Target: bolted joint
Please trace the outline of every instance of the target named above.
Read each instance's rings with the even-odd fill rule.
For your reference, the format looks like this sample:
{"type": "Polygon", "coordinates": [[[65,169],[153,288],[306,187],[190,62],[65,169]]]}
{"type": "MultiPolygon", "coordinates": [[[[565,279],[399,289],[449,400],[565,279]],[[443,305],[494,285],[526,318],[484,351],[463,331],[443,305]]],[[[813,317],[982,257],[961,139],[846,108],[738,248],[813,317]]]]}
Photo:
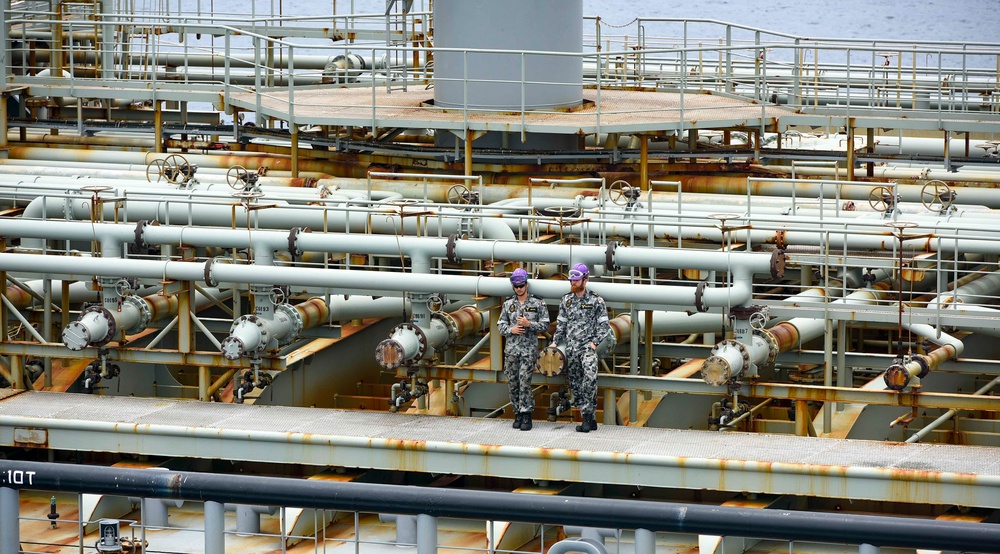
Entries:
{"type": "Polygon", "coordinates": [[[537,363],[537,371],[548,376],[560,375],[566,364],[566,357],[563,349],[551,345],[546,347],[540,352],[537,363]]]}
{"type": "Polygon", "coordinates": [[[375,355],[376,362],[385,369],[390,370],[396,369],[402,365],[404,356],[404,350],[401,344],[395,340],[391,339],[385,339],[376,346],[375,355]]]}
{"type": "Polygon", "coordinates": [[[727,384],[731,378],[733,370],[728,360],[721,356],[712,355],[702,364],[701,373],[703,380],[708,384],[714,386],[721,386],[727,384]]]}
{"type": "Polygon", "coordinates": [[[221,352],[225,358],[232,361],[237,360],[246,355],[246,351],[244,343],[239,337],[229,336],[224,339],[221,343],[221,352]]]}
{"type": "Polygon", "coordinates": [[[134,295],[129,295],[122,298],[123,307],[127,306],[134,309],[138,314],[138,318],[130,327],[122,329],[126,335],[135,334],[147,328],[152,320],[152,310],[149,305],[145,300],[134,295]]]}
{"type": "Polygon", "coordinates": [[[912,377],[903,364],[895,363],[887,368],[883,375],[883,379],[886,385],[890,390],[901,391],[905,389],[909,384],[912,377]]]}
{"type": "Polygon", "coordinates": [[[230,336],[226,338],[222,344],[224,356],[232,361],[244,356],[254,356],[262,354],[266,349],[269,340],[270,334],[265,320],[255,315],[244,315],[237,319],[233,324],[230,330],[230,336]]]}
{"type": "Polygon", "coordinates": [[[62,340],[71,351],[79,351],[91,345],[98,346],[103,346],[113,339],[117,331],[117,326],[113,314],[102,306],[92,305],[85,309],[77,320],[69,324],[62,332],[62,340]]]}

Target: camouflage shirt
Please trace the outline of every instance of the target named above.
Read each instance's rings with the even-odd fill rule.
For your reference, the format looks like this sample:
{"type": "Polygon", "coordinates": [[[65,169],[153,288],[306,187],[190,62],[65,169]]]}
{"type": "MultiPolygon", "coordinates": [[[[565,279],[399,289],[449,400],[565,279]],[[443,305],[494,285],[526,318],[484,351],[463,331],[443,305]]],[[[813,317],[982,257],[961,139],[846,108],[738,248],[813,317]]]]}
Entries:
{"type": "Polygon", "coordinates": [[[552,341],[558,344],[565,344],[568,349],[581,347],[591,342],[596,345],[600,344],[611,330],[605,302],[598,294],[588,289],[582,296],[578,297],[575,293],[571,292],[563,296],[560,302],[556,330],[552,341]]]}
{"type": "Polygon", "coordinates": [[[538,334],[548,329],[550,323],[550,319],[547,305],[537,296],[530,294],[522,305],[515,296],[508,298],[504,303],[496,326],[501,334],[506,340],[505,352],[519,351],[536,353],[538,348],[538,334]],[[517,320],[522,315],[529,320],[530,324],[525,333],[519,335],[511,333],[512,329],[518,325],[517,320]]]}

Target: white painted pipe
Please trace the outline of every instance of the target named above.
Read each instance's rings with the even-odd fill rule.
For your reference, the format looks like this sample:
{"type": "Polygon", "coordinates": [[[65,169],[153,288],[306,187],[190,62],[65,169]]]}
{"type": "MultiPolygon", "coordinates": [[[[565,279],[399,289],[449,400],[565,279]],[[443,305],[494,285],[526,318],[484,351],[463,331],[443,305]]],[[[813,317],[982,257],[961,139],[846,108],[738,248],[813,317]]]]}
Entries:
{"type": "MultiPolygon", "coordinates": [[[[68,268],[63,257],[29,254],[0,253],[0,270],[30,273],[40,273],[88,279],[92,276],[112,276],[129,275],[142,279],[198,281],[208,280],[212,283],[244,283],[270,285],[275,283],[345,290],[369,291],[380,295],[395,296],[405,292],[503,296],[510,295],[510,284],[508,278],[455,275],[436,275],[294,267],[263,267],[209,262],[205,263],[127,259],[75,258],[72,268],[68,268]]],[[[659,306],[696,307],[696,288],[687,286],[651,285],[594,282],[589,285],[608,301],[642,303],[659,306]]],[[[751,274],[735,267],[732,287],[704,288],[699,303],[704,307],[739,306],[751,299],[751,274]]],[[[534,281],[531,290],[542,297],[557,298],[569,292],[569,282],[534,281]]]]}

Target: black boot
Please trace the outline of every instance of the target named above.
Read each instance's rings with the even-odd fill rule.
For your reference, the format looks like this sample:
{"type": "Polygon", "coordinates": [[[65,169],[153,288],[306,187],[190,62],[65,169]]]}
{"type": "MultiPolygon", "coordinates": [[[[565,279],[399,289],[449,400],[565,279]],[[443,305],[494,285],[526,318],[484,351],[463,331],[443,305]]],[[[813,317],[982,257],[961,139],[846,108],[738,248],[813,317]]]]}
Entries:
{"type": "Polygon", "coordinates": [[[592,413],[583,412],[581,415],[582,423],[575,428],[576,431],[585,433],[596,429],[596,421],[592,413]]]}
{"type": "Polygon", "coordinates": [[[529,411],[528,413],[520,414],[522,418],[521,421],[520,430],[524,431],[528,431],[532,429],[532,421],[531,414],[529,411]]]}
{"type": "Polygon", "coordinates": [[[517,413],[512,425],[512,428],[516,429],[520,429],[521,427],[522,422],[523,422],[524,415],[525,414],[517,413]]]}
{"type": "Polygon", "coordinates": [[[592,431],[596,431],[598,425],[596,420],[596,416],[592,413],[590,416],[590,430],[592,431]]]}

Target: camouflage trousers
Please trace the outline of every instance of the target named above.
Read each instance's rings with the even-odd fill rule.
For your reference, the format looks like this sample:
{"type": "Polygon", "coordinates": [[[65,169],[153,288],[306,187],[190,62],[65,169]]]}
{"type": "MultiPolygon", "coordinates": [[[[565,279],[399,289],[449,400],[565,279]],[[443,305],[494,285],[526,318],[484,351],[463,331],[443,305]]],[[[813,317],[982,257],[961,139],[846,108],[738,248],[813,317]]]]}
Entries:
{"type": "Polygon", "coordinates": [[[504,357],[504,374],[508,382],[510,398],[515,414],[533,411],[535,405],[531,387],[532,377],[537,364],[537,351],[529,354],[516,354],[506,353],[504,357]]]}
{"type": "Polygon", "coordinates": [[[567,349],[566,358],[567,374],[575,406],[583,413],[593,414],[596,410],[597,400],[597,379],[598,357],[594,350],[586,346],[581,349],[567,349]]]}

